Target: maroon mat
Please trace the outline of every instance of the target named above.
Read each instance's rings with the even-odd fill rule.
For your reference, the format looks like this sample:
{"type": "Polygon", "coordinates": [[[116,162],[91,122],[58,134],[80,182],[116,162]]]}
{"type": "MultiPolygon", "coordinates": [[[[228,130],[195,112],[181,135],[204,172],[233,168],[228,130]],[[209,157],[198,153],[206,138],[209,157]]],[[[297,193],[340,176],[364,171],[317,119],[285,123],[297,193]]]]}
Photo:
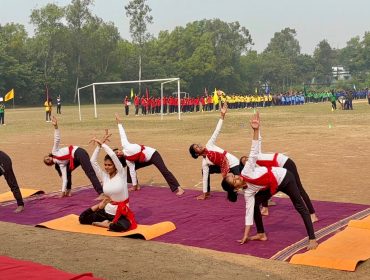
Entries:
{"type": "MultiPolygon", "coordinates": [[[[306,237],[306,232],[302,221],[289,199],[281,198],[272,198],[278,205],[270,208],[270,216],[264,218],[265,229],[268,235],[269,240],[264,242],[249,242],[242,246],[236,241],[242,238],[244,230],[245,202],[241,194],[236,204],[226,200],[226,194],[222,192],[213,192],[210,200],[198,201],[194,198],[201,192],[189,189],[180,199],[167,188],[163,187],[143,187],[141,191],[130,193],[130,205],[136,215],[137,221],[141,224],[151,224],[166,221],[173,221],[178,229],[154,240],[169,243],[180,244],[228,252],[251,255],[264,258],[270,258],[283,249],[306,237]]],[[[7,205],[0,208],[0,221],[11,222],[28,225],[33,225],[70,214],[80,214],[83,210],[96,203],[94,199],[97,195],[92,188],[74,189],[73,196],[69,198],[50,197],[50,195],[44,195],[37,198],[26,200],[25,212],[18,214],[13,213],[15,205],[7,205]]],[[[315,231],[321,230],[344,219],[369,208],[369,206],[356,204],[315,201],[313,203],[320,221],[314,224],[315,231]]]]}
{"type": "Polygon", "coordinates": [[[76,274],[65,272],[49,266],[39,264],[29,261],[18,260],[4,256],[0,256],[0,279],[13,280],[17,279],[38,280],[42,279],[65,280],[102,280],[102,278],[97,278],[93,277],[92,273],[76,274]]]}

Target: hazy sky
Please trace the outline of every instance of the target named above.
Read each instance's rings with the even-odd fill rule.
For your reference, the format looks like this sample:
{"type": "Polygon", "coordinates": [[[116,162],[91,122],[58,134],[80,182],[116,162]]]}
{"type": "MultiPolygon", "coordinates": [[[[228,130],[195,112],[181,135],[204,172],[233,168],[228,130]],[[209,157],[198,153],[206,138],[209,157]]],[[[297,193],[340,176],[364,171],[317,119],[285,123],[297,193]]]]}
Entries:
{"type": "MultiPolygon", "coordinates": [[[[302,53],[312,54],[318,42],[326,38],[333,48],[342,48],[351,37],[358,36],[362,37],[366,31],[370,31],[370,0],[242,0],[148,0],[147,4],[151,7],[154,23],[149,26],[149,32],[156,36],[160,30],[173,30],[175,26],[184,26],[189,22],[197,20],[218,18],[226,22],[240,21],[238,22],[250,31],[254,44],[253,48],[259,52],[263,51],[274,34],[287,27],[295,29],[300,43],[302,53]]],[[[69,4],[71,0],[0,0],[0,24],[13,22],[24,24],[29,34],[33,35],[33,26],[29,24],[29,18],[32,9],[44,7],[48,3],[55,3],[62,7],[69,4]]],[[[92,9],[93,13],[100,17],[105,21],[111,21],[117,26],[122,37],[130,40],[128,19],[125,14],[124,6],[128,3],[128,0],[95,0],[95,4],[92,9]]]]}

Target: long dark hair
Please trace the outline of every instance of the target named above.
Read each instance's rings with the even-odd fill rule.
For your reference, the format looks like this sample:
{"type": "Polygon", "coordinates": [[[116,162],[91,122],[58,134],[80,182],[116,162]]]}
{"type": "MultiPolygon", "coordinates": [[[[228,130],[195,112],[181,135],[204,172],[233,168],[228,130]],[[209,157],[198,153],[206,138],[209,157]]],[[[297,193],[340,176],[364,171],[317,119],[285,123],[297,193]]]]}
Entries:
{"type": "Polygon", "coordinates": [[[226,177],[222,180],[221,185],[223,189],[223,190],[227,192],[227,199],[232,202],[236,202],[237,200],[238,195],[236,191],[235,193],[233,186],[227,182],[226,177]]]}
{"type": "Polygon", "coordinates": [[[194,159],[197,159],[199,157],[194,148],[194,145],[196,144],[192,144],[191,146],[190,144],[189,151],[189,152],[194,159]]]}

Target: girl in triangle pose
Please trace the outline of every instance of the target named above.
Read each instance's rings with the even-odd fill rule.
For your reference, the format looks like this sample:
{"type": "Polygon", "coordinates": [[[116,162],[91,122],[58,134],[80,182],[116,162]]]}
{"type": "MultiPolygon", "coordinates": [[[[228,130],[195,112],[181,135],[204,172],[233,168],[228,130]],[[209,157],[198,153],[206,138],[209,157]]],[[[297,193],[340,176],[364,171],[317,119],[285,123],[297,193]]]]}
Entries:
{"type": "Polygon", "coordinates": [[[116,152],[117,156],[126,160],[127,166],[129,169],[130,175],[132,182],[132,190],[136,191],[140,189],[137,179],[136,170],[147,166],[152,165],[156,166],[163,176],[168,184],[172,192],[176,194],[177,196],[181,196],[185,191],[180,185],[175,177],[169,169],[166,166],[159,152],[155,149],[151,147],[132,143],[129,142],[127,136],[123,127],[122,121],[117,113],[115,116],[117,122],[121,140],[122,150],[117,149],[116,152]]]}
{"type": "Polygon", "coordinates": [[[267,200],[276,192],[281,191],[288,195],[292,202],[295,208],[302,218],[309,238],[309,242],[307,246],[308,251],[314,249],[318,246],[309,212],[302,199],[293,174],[284,168],[278,167],[263,167],[256,164],[260,150],[259,133],[260,123],[259,112],[251,118],[251,126],[253,130],[253,137],[251,149],[248,159],[240,175],[236,175],[229,173],[222,182],[222,187],[228,194],[228,200],[235,202],[237,199],[237,190],[243,189],[246,203],[245,225],[244,234],[239,243],[243,244],[250,240],[257,240],[264,241],[268,239],[264,229],[262,218],[259,207],[262,202],[267,200]],[[258,233],[254,236],[249,236],[250,230],[253,224],[254,219],[258,233]]]}
{"type": "Polygon", "coordinates": [[[17,207],[15,211],[15,213],[19,213],[23,211],[24,209],[24,203],[20,189],[18,185],[17,180],[14,173],[12,165],[12,161],[10,157],[4,152],[0,150],[0,176],[4,175],[4,177],[13,194],[13,195],[17,202],[17,207]]]}
{"type": "Polygon", "coordinates": [[[240,170],[239,161],[237,157],[217,146],[216,143],[217,138],[221,130],[223,123],[227,110],[227,104],[228,103],[224,102],[220,112],[221,112],[221,115],[216,127],[216,128],[211,137],[208,141],[205,147],[199,144],[192,144],[189,149],[191,156],[196,160],[200,155],[202,158],[203,193],[196,198],[199,200],[203,200],[209,198],[210,194],[210,174],[221,173],[224,177],[229,172],[230,172],[236,175],[240,175],[240,170]]]}
{"type": "MultiPolygon", "coordinates": [[[[294,175],[296,182],[298,188],[301,196],[305,204],[309,211],[311,219],[313,223],[318,221],[318,218],[315,212],[313,205],[309,196],[305,190],[301,182],[299,174],[295,163],[292,159],[281,153],[262,153],[262,140],[261,133],[259,133],[259,139],[258,137],[259,145],[259,153],[257,159],[256,164],[260,166],[264,166],[268,168],[275,167],[281,167],[286,169],[294,175]]],[[[267,216],[269,213],[268,205],[270,201],[262,202],[261,214],[267,216]]],[[[248,159],[247,155],[240,158],[240,165],[244,167],[248,159]]]]}
{"type": "MultiPolygon", "coordinates": [[[[67,196],[71,196],[71,174],[74,169],[81,165],[82,168],[87,176],[90,180],[94,188],[99,195],[103,193],[102,187],[97,177],[91,164],[89,156],[86,150],[80,147],[71,145],[68,147],[59,147],[61,138],[59,132],[57,119],[54,115],[51,120],[54,127],[54,143],[52,153],[44,157],[44,162],[47,166],[51,166],[55,164],[55,167],[59,174],[62,179],[62,197],[67,196]]],[[[103,195],[98,198],[102,199],[103,195]]]]}

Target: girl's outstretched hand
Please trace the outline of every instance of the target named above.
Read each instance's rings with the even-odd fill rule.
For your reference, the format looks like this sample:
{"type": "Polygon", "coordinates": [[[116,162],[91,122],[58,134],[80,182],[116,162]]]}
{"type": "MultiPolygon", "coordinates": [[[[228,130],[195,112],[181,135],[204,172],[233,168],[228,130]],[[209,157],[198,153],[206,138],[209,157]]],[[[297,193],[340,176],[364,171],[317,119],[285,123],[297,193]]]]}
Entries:
{"type": "Polygon", "coordinates": [[[260,125],[260,121],[259,112],[255,113],[252,117],[250,121],[251,126],[254,130],[259,129],[260,125]]]}

